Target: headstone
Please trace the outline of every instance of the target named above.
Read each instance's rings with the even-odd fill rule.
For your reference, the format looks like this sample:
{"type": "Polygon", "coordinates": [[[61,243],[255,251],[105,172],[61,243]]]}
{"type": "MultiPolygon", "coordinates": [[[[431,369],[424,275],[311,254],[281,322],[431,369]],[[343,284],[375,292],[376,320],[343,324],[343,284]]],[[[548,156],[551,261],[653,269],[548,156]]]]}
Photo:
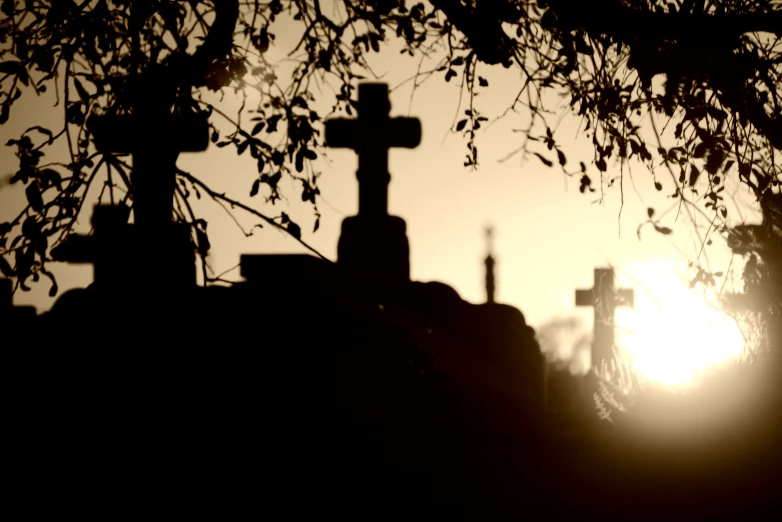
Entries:
{"type": "Polygon", "coordinates": [[[149,68],[139,75],[128,79],[129,92],[136,93],[125,113],[93,114],[87,122],[98,150],[104,153],[132,154],[133,170],[131,174],[135,236],[140,242],[132,247],[135,251],[146,251],[148,262],[139,262],[135,269],[143,274],[143,278],[155,287],[165,287],[180,278],[178,271],[189,273],[196,268],[177,263],[185,262],[190,244],[181,240],[182,232],[172,225],[173,205],[176,183],[176,162],[180,153],[205,151],[209,144],[208,117],[184,101],[178,100],[176,92],[184,87],[165,65],[160,64],[149,68]]]}
{"type": "Polygon", "coordinates": [[[388,150],[392,147],[414,148],[420,143],[421,135],[420,121],[413,118],[389,118],[390,107],[387,84],[359,84],[358,119],[335,119],[326,122],[326,146],[353,149],[358,154],[359,208],[358,215],[346,218],[343,222],[338,248],[338,262],[340,266],[370,284],[394,284],[409,281],[409,246],[406,235],[406,224],[401,218],[388,215],[388,184],[390,180],[388,169],[388,150]]]}
{"type": "Polygon", "coordinates": [[[594,306],[594,337],[592,347],[592,368],[598,368],[603,362],[611,359],[614,345],[614,314],[616,307],[623,306],[632,307],[634,302],[634,293],[632,289],[614,289],[614,269],[594,269],[594,287],[587,290],[582,289],[576,291],[576,306],[594,306]]]}
{"type": "Polygon", "coordinates": [[[195,285],[195,254],[190,246],[187,231],[183,227],[169,226],[167,241],[158,244],[156,251],[151,254],[136,246],[145,239],[138,237],[138,230],[128,223],[130,209],[124,205],[96,205],[93,212],[92,221],[94,232],[92,236],[74,235],[70,236],[60,245],[52,250],[52,257],[57,261],[94,264],[94,282],[104,288],[136,288],[140,285],[152,284],[146,279],[149,272],[156,270],[168,273],[168,282],[175,287],[195,285]]]}
{"type": "MultiPolygon", "coordinates": [[[[27,322],[33,320],[36,315],[36,308],[28,306],[20,307],[13,306],[13,281],[10,279],[0,278],[0,324],[11,326],[18,326],[21,321],[27,322]]],[[[9,332],[4,332],[5,336],[9,332]]]]}

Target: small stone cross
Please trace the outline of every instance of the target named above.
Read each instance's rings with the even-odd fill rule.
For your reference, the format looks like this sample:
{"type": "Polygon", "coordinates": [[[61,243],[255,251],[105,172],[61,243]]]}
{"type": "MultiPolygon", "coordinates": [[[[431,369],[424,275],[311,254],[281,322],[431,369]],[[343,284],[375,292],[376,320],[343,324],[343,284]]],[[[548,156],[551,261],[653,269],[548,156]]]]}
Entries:
{"type": "Polygon", "coordinates": [[[595,368],[604,361],[611,359],[614,342],[614,317],[615,307],[626,306],[632,307],[634,303],[634,293],[632,289],[620,289],[614,290],[614,270],[610,269],[594,269],[594,286],[590,290],[576,290],[576,306],[594,306],[594,339],[592,347],[592,367],[595,368]]]}
{"type": "Polygon", "coordinates": [[[390,104],[388,97],[388,85],[380,83],[365,83],[358,86],[358,120],[340,118],[326,121],[326,146],[337,148],[349,148],[355,150],[359,157],[357,176],[359,183],[359,216],[387,216],[388,204],[388,195],[387,186],[390,180],[388,169],[388,150],[392,147],[414,148],[420,144],[421,136],[421,123],[417,118],[389,118],[390,104]]]}

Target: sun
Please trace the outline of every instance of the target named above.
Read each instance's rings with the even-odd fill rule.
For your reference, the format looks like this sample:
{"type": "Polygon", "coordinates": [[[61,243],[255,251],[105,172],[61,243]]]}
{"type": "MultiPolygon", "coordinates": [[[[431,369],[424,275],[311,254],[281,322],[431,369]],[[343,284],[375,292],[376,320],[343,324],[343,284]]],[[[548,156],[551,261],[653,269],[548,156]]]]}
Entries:
{"type": "Polygon", "coordinates": [[[733,319],[708,304],[702,293],[695,289],[690,289],[683,277],[683,265],[680,261],[666,260],[656,260],[631,264],[618,275],[624,285],[631,284],[635,289],[635,307],[631,310],[617,309],[617,345],[628,352],[636,370],[649,379],[672,385],[688,384],[705,368],[740,356],[744,349],[744,341],[738,326],[733,319]]]}

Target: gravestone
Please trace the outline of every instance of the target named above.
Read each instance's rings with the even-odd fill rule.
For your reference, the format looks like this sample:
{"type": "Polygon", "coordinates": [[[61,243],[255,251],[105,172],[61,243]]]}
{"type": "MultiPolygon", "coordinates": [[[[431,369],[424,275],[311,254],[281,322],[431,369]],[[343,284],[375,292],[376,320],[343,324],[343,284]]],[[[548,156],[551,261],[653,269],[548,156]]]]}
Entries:
{"type": "Polygon", "coordinates": [[[192,107],[192,100],[177,93],[181,79],[173,77],[174,73],[163,65],[156,65],[135,77],[129,78],[129,92],[133,94],[128,112],[115,112],[91,115],[87,122],[97,149],[104,153],[132,155],[133,169],[131,174],[133,201],[134,233],[129,235],[140,242],[131,246],[134,251],[145,251],[147,262],[139,263],[134,269],[151,285],[157,287],[178,287],[182,281],[179,272],[189,273],[195,271],[188,264],[186,251],[191,250],[190,238],[182,235],[181,227],[173,225],[173,204],[176,182],[176,161],[181,152],[204,152],[209,146],[209,128],[206,114],[192,107]]]}
{"type": "Polygon", "coordinates": [[[632,307],[634,302],[634,293],[632,289],[614,289],[614,272],[612,268],[594,269],[594,286],[590,289],[580,289],[576,291],[576,306],[594,306],[594,337],[592,345],[592,368],[599,368],[603,362],[608,361],[612,358],[614,345],[614,313],[616,308],[620,306],[627,306],[632,307]]]}
{"type": "Polygon", "coordinates": [[[421,135],[420,120],[412,118],[389,118],[390,104],[388,98],[388,86],[384,84],[365,83],[358,86],[358,119],[334,119],[326,122],[326,145],[330,147],[354,149],[358,156],[359,205],[358,215],[344,219],[338,246],[338,264],[370,286],[381,284],[396,285],[409,281],[409,247],[404,219],[388,215],[388,184],[390,180],[388,169],[388,150],[392,147],[414,148],[420,143],[421,135]]]}
{"type": "Polygon", "coordinates": [[[28,324],[34,320],[36,316],[36,308],[28,306],[17,307],[13,303],[13,281],[10,279],[0,278],[0,324],[12,326],[19,326],[20,322],[28,324]]]}

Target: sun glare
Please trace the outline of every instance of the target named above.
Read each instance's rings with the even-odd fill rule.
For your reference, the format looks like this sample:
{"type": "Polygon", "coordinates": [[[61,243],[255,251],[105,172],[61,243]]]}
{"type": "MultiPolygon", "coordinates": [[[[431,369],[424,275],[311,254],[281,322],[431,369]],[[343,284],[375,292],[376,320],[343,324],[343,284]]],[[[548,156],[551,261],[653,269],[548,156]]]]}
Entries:
{"type": "Polygon", "coordinates": [[[710,306],[699,289],[690,289],[682,276],[682,266],[678,261],[658,260],[631,265],[626,270],[626,274],[619,273],[619,280],[635,287],[635,305],[633,309],[617,309],[617,344],[628,351],[634,367],[647,378],[666,384],[677,385],[690,383],[702,369],[738,356],[743,352],[743,338],[735,321],[724,313],[710,306]]]}

